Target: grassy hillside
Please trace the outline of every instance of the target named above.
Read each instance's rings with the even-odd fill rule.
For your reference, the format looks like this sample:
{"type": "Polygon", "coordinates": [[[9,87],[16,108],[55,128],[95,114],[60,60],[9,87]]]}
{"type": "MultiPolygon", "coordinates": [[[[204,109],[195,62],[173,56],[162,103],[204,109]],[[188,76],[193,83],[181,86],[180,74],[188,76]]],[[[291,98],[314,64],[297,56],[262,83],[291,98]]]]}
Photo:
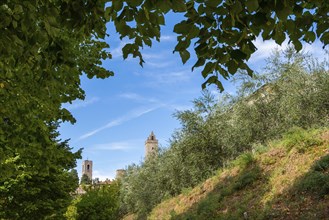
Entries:
{"type": "Polygon", "coordinates": [[[315,129],[306,131],[295,127],[280,140],[271,142],[266,146],[256,146],[252,153],[243,154],[227,168],[221,170],[214,176],[193,189],[187,189],[179,196],[166,200],[153,209],[148,218],[153,220],[172,219],[176,220],[181,219],[197,220],[204,219],[308,219],[329,219],[329,129],[315,129]]]}

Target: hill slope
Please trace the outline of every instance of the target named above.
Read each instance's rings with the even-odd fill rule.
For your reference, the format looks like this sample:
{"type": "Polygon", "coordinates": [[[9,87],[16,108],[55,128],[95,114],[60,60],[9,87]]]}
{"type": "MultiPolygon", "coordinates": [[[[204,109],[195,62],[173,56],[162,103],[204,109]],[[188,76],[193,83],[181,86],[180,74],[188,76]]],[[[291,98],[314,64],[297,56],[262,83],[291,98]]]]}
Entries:
{"type": "Polygon", "coordinates": [[[284,136],[280,141],[274,141],[265,146],[256,146],[253,153],[244,154],[234,161],[230,167],[219,171],[219,173],[193,189],[188,189],[178,196],[165,201],[157,206],[150,214],[148,218],[153,220],[166,219],[187,219],[191,220],[210,219],[329,219],[329,129],[306,130],[295,128],[284,136]]]}

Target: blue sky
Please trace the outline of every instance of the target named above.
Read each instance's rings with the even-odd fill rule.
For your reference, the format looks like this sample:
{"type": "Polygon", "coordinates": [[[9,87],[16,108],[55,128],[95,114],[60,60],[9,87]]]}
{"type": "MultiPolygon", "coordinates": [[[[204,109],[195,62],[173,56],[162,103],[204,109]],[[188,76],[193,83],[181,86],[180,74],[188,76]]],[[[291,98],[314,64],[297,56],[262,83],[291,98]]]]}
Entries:
{"type": "MultiPolygon", "coordinates": [[[[159,142],[160,146],[164,147],[168,146],[168,141],[174,130],[180,127],[179,123],[172,116],[175,111],[188,109],[192,107],[191,101],[201,95],[201,85],[204,81],[201,75],[201,69],[195,69],[192,73],[191,68],[196,60],[194,56],[183,66],[178,53],[171,53],[176,44],[176,36],[172,31],[175,23],[179,22],[179,17],[170,15],[166,20],[166,26],[162,28],[161,43],[153,42],[152,48],[145,48],[142,52],[145,63],[143,68],[138,64],[138,60],[130,58],[123,60],[121,49],[128,40],[123,39],[121,42],[112,25],[108,25],[109,42],[113,59],[104,61],[103,66],[115,72],[115,76],[105,79],[90,79],[82,76],[81,87],[86,91],[86,97],[84,101],[76,101],[72,104],[64,106],[72,112],[77,121],[74,125],[67,123],[61,125],[60,131],[62,139],[71,139],[69,143],[73,150],[83,148],[83,159],[78,161],[77,169],[81,178],[81,164],[83,160],[88,159],[93,161],[93,178],[97,177],[103,180],[107,178],[114,179],[116,169],[121,169],[132,163],[138,163],[144,159],[144,142],[153,130],[159,142]]],[[[253,70],[260,70],[264,65],[264,60],[276,46],[273,41],[262,42],[258,38],[255,43],[258,49],[249,62],[253,70]]],[[[317,57],[323,56],[321,45],[317,43],[313,45],[306,45],[305,51],[314,52],[317,57]]],[[[234,86],[227,81],[223,81],[226,92],[234,92],[234,86]]],[[[220,95],[215,87],[208,87],[215,96],[220,95]]],[[[281,46],[286,47],[287,41],[281,46]]]]}

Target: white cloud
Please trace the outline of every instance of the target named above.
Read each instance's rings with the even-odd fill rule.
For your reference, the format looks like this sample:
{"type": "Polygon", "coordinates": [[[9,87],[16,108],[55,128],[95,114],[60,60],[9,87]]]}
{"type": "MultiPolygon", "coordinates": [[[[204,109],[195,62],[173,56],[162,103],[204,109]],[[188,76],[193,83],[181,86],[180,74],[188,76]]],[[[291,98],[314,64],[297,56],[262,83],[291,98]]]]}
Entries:
{"type": "Polygon", "coordinates": [[[264,41],[260,38],[262,37],[257,37],[254,43],[257,48],[257,51],[253,54],[249,60],[250,63],[255,63],[259,61],[263,61],[265,58],[269,57],[273,50],[278,49],[283,49],[287,48],[288,44],[288,40],[285,40],[282,44],[281,46],[277,44],[276,43],[274,40],[268,40],[264,41]]]}
{"type": "MultiPolygon", "coordinates": [[[[305,43],[303,46],[303,52],[309,53],[311,54],[320,61],[322,61],[326,58],[325,49],[323,49],[323,46],[321,42],[318,40],[311,44],[305,43]]],[[[328,47],[327,48],[328,50],[328,47]]]]}
{"type": "Polygon", "coordinates": [[[175,63],[172,61],[167,61],[169,62],[163,61],[152,62],[150,61],[146,61],[145,64],[146,67],[149,66],[151,67],[162,68],[168,67],[173,65],[175,63]]]}
{"type": "MultiPolygon", "coordinates": [[[[292,43],[288,44],[289,40],[288,37],[281,45],[275,44],[277,43],[273,40],[262,41],[261,37],[257,37],[257,38],[254,42],[255,46],[257,47],[257,51],[253,54],[249,60],[249,63],[255,63],[259,61],[263,61],[271,55],[271,54],[275,49],[284,50],[289,46],[287,45],[293,45],[292,43]]],[[[302,52],[307,52],[313,55],[317,58],[323,60],[325,56],[325,52],[320,41],[319,42],[318,40],[311,44],[304,42],[302,43],[303,47],[302,52]]]]}
{"type": "Polygon", "coordinates": [[[182,111],[187,110],[192,108],[192,105],[188,105],[176,104],[170,104],[166,105],[167,108],[171,110],[176,110],[174,111],[178,110],[176,111],[182,111]]]}
{"type": "Polygon", "coordinates": [[[99,170],[93,170],[93,179],[95,178],[99,178],[99,180],[103,181],[107,179],[115,179],[115,171],[108,172],[104,172],[99,170]]]}
{"type": "Polygon", "coordinates": [[[158,51],[151,53],[147,52],[143,52],[142,54],[144,59],[145,59],[146,63],[150,61],[147,60],[165,60],[171,57],[172,53],[172,51],[166,50],[160,50],[162,51],[158,51]]]}
{"type": "Polygon", "coordinates": [[[160,42],[167,41],[175,41],[177,37],[174,35],[164,35],[160,37],[160,42]]]}
{"type": "Polygon", "coordinates": [[[72,110],[80,108],[83,108],[95,103],[99,101],[100,99],[97,97],[92,97],[91,99],[81,100],[77,101],[70,105],[66,105],[68,106],[66,107],[68,110],[72,110]]]}
{"type": "Polygon", "coordinates": [[[151,103],[157,104],[159,107],[166,108],[170,110],[184,110],[191,109],[192,107],[192,105],[186,105],[179,103],[178,104],[176,99],[176,101],[172,99],[170,102],[163,102],[159,100],[154,98],[150,98],[144,97],[138,94],[134,93],[122,93],[124,94],[120,94],[119,97],[133,100],[134,101],[144,103],[146,104],[151,103]]]}
{"type": "Polygon", "coordinates": [[[162,106],[153,106],[155,107],[147,108],[139,108],[129,112],[127,114],[120,117],[109,122],[105,125],[91,131],[79,137],[78,140],[82,140],[92,136],[106,129],[121,125],[122,124],[133,119],[140,117],[143,115],[153,111],[157,109],[162,106]]]}
{"type": "Polygon", "coordinates": [[[123,93],[119,95],[119,97],[133,100],[140,100],[144,98],[138,94],[134,93],[123,93]]]}
{"type": "Polygon", "coordinates": [[[173,101],[169,103],[165,103],[158,100],[154,98],[147,98],[135,93],[122,93],[124,94],[120,94],[119,97],[133,100],[133,101],[145,103],[153,103],[157,104],[161,107],[166,108],[170,110],[178,110],[180,111],[190,109],[192,108],[192,105],[186,105],[178,103],[174,103],[173,104],[174,100],[170,100],[173,101]]]}
{"type": "Polygon", "coordinates": [[[173,70],[161,72],[146,72],[141,74],[140,76],[144,76],[144,77],[148,78],[147,85],[148,86],[155,87],[153,86],[158,87],[159,85],[168,84],[175,84],[189,81],[192,77],[192,73],[189,67],[184,68],[186,69],[180,70],[173,70]]]}
{"type": "Polygon", "coordinates": [[[161,104],[157,99],[151,98],[147,98],[135,93],[123,93],[118,96],[121,98],[123,98],[131,100],[138,102],[139,102],[146,103],[144,102],[152,103],[156,103],[161,104]]]}

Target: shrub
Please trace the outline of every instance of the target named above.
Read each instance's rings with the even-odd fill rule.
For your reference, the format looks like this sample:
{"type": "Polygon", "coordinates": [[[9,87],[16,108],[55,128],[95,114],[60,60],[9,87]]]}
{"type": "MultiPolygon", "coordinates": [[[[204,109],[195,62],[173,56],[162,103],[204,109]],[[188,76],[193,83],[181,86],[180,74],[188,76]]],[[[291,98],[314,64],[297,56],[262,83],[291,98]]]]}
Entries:
{"type": "Polygon", "coordinates": [[[240,190],[251,184],[259,178],[261,173],[259,168],[257,167],[256,167],[252,169],[243,173],[243,174],[239,176],[237,180],[235,182],[233,186],[232,185],[233,190],[240,190]]]}
{"type": "Polygon", "coordinates": [[[245,152],[247,153],[244,153],[237,157],[237,159],[232,162],[233,167],[234,166],[237,166],[243,169],[254,163],[255,161],[254,155],[250,152],[245,152]]]}
{"type": "Polygon", "coordinates": [[[312,168],[314,171],[325,172],[329,169],[329,155],[327,155],[325,156],[316,162],[314,166],[312,168]]]}
{"type": "Polygon", "coordinates": [[[197,209],[198,218],[201,219],[211,219],[215,217],[216,215],[216,210],[218,207],[218,199],[219,201],[218,195],[210,195],[200,202],[199,203],[197,209]]]}
{"type": "Polygon", "coordinates": [[[283,135],[283,139],[281,143],[289,152],[292,148],[296,148],[299,152],[304,152],[307,148],[319,145],[320,145],[324,142],[318,136],[318,130],[312,129],[314,130],[306,130],[299,127],[293,127],[293,128],[283,135]]]}
{"type": "Polygon", "coordinates": [[[311,193],[320,197],[322,197],[328,194],[329,194],[329,172],[328,174],[329,166],[329,155],[326,155],[316,162],[310,171],[298,182],[297,187],[297,191],[305,193],[311,193]]]}

